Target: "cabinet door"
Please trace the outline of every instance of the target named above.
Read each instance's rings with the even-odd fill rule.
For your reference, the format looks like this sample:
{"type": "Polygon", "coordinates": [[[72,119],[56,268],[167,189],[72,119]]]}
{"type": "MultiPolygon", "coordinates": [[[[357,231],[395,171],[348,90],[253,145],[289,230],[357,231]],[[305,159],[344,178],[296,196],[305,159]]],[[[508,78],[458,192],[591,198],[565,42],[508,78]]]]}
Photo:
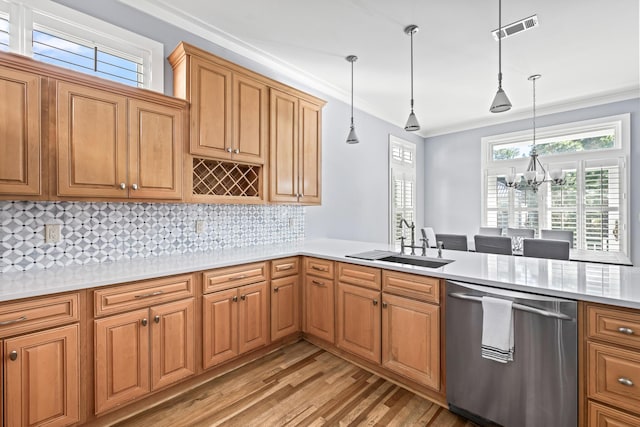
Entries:
{"type": "Polygon", "coordinates": [[[0,68],[0,91],[1,95],[0,104],[0,195],[41,195],[41,80],[40,76],[25,72],[8,69],[0,68]]]}
{"type": "Polygon", "coordinates": [[[333,344],[335,335],[334,314],[334,284],[332,280],[318,278],[311,276],[305,276],[305,307],[306,316],[305,321],[306,333],[313,335],[333,344]]]}
{"type": "Polygon", "coordinates": [[[268,126],[268,89],[266,85],[250,78],[234,73],[233,80],[233,120],[234,124],[233,135],[233,159],[239,161],[263,164],[265,160],[265,149],[268,136],[267,132],[268,126]]]}
{"type": "Polygon", "coordinates": [[[232,75],[230,70],[221,66],[197,58],[191,57],[191,88],[190,99],[191,105],[190,150],[192,154],[225,159],[231,159],[232,139],[232,106],[231,102],[232,88],[232,75]]]}
{"type": "Polygon", "coordinates": [[[299,311],[300,313],[299,300],[299,278],[297,275],[271,280],[271,339],[276,340],[297,332],[300,330],[299,311]]]}
{"type": "Polygon", "coordinates": [[[373,290],[338,282],[337,311],[337,346],[345,350],[367,359],[376,363],[380,363],[380,303],[380,292],[373,290]]]}
{"type": "Polygon", "coordinates": [[[138,100],[132,98],[129,102],[129,176],[130,197],[141,198],[168,199],[180,199],[182,195],[182,164],[183,142],[183,111],[179,108],[138,100]]]}
{"type": "Polygon", "coordinates": [[[192,375],[195,373],[195,364],[194,353],[195,343],[193,330],[194,324],[194,298],[153,307],[150,312],[152,321],[151,334],[151,389],[154,390],[165,386],[192,375]]]}
{"type": "Polygon", "coordinates": [[[240,287],[238,291],[240,295],[239,318],[238,326],[239,332],[239,353],[243,353],[267,344],[269,329],[268,324],[269,320],[267,300],[267,282],[262,282],[256,284],[240,287]]]}
{"type": "Polygon", "coordinates": [[[127,197],[127,129],[126,98],[121,96],[97,89],[65,82],[57,81],[57,195],[62,196],[107,197],[127,197]]]}
{"type": "Polygon", "coordinates": [[[436,390],[440,390],[440,308],[436,305],[387,294],[383,294],[382,325],[382,362],[384,367],[436,390]]]}
{"type": "Polygon", "coordinates": [[[5,415],[5,426],[25,426],[42,425],[63,426],[73,424],[79,421],[79,391],[80,385],[79,366],[79,324],[67,326],[21,336],[6,340],[4,347],[5,391],[4,395],[5,415]]]}
{"type": "Polygon", "coordinates": [[[233,358],[238,355],[238,305],[237,288],[205,295],[203,297],[203,367],[206,369],[233,358]]]}
{"type": "Polygon", "coordinates": [[[298,169],[300,202],[307,204],[320,204],[321,198],[321,107],[300,99],[299,104],[300,130],[299,151],[299,165],[298,169]]]}
{"type": "Polygon", "coordinates": [[[95,320],[95,410],[98,414],[149,393],[149,340],[148,311],[145,309],[95,320]]]}
{"type": "Polygon", "coordinates": [[[298,160],[299,156],[298,149],[298,98],[271,88],[270,100],[270,200],[276,202],[298,202],[298,160]]]}

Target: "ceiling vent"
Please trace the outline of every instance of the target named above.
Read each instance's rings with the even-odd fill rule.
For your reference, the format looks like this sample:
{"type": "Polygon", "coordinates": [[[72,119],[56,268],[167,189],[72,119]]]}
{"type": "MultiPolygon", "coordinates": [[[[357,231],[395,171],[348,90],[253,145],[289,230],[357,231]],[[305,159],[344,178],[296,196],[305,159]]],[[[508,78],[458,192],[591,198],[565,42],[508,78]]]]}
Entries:
{"type": "MultiPolygon", "coordinates": [[[[514,35],[528,30],[539,26],[539,23],[537,15],[532,15],[532,16],[522,19],[502,27],[502,37],[504,41],[504,39],[514,35]]],[[[492,31],[493,36],[496,41],[498,40],[498,34],[499,30],[497,29],[492,31]]]]}

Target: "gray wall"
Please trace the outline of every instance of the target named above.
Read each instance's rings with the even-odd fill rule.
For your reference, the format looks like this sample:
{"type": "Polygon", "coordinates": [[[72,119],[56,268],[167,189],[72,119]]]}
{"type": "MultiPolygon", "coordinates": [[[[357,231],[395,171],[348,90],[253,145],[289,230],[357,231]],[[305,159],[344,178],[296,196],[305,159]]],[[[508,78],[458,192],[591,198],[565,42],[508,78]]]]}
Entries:
{"type": "MultiPolygon", "coordinates": [[[[356,105],[355,117],[357,133],[361,142],[359,145],[347,145],[345,141],[349,128],[349,106],[306,87],[268,68],[177,27],[173,26],[113,0],[90,1],[80,0],[56,0],[57,2],[160,42],[164,44],[166,57],[180,41],[185,41],[262,74],[318,96],[328,101],[323,113],[323,185],[322,206],[306,208],[305,233],[309,238],[326,237],[382,242],[388,240],[388,137],[389,133],[417,144],[418,177],[417,182],[418,223],[422,222],[421,207],[423,203],[421,184],[424,180],[421,166],[424,160],[423,147],[424,139],[358,110],[356,105]]],[[[172,94],[173,83],[171,66],[165,60],[165,93],[172,94]]],[[[334,52],[339,61],[345,52],[334,52]]],[[[348,69],[345,65],[345,79],[348,79],[348,69]]]]}
{"type": "MultiPolygon", "coordinates": [[[[481,220],[481,137],[524,130],[531,128],[531,120],[527,119],[429,138],[425,139],[425,186],[424,225],[433,227],[437,232],[466,234],[472,236],[477,233],[481,220]]],[[[626,113],[631,113],[631,149],[630,170],[631,181],[629,186],[630,208],[629,227],[630,225],[631,257],[634,265],[640,265],[640,192],[637,185],[640,181],[640,98],[566,112],[537,117],[537,127],[542,127],[626,113]]]]}

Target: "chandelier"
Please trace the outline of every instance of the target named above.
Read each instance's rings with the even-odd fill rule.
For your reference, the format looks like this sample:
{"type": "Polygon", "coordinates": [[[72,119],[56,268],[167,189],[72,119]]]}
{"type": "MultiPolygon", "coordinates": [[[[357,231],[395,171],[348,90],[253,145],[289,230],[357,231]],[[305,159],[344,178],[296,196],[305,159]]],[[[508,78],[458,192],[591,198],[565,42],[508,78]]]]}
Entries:
{"type": "Polygon", "coordinates": [[[555,170],[548,173],[540,161],[536,146],[536,81],[542,76],[539,74],[535,74],[528,77],[528,81],[532,81],[533,89],[533,140],[528,167],[519,180],[514,169],[507,175],[505,179],[507,187],[519,190],[530,189],[536,194],[539,187],[546,182],[551,182],[557,185],[564,185],[566,181],[563,170],[555,170]]]}

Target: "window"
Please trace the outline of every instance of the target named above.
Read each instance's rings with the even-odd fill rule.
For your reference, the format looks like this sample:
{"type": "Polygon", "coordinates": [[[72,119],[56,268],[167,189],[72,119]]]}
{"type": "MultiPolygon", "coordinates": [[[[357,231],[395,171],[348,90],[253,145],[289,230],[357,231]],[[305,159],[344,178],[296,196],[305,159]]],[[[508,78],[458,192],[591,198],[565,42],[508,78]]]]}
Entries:
{"type": "Polygon", "coordinates": [[[629,175],[627,164],[630,150],[629,125],[629,114],[535,130],[541,137],[536,143],[540,160],[547,170],[563,170],[566,181],[565,185],[543,184],[536,193],[529,189],[514,190],[507,187],[505,177],[514,171],[522,173],[526,169],[531,142],[531,131],[488,137],[482,140],[483,197],[482,216],[482,226],[496,227],[533,228],[538,236],[541,229],[561,229],[574,231],[574,248],[589,251],[617,252],[627,255],[629,246],[627,186],[629,175]]]}
{"type": "Polygon", "coordinates": [[[416,221],[416,153],[415,144],[390,136],[390,149],[389,153],[390,177],[390,197],[391,201],[390,224],[390,242],[395,243],[399,243],[401,235],[410,239],[410,230],[406,227],[402,227],[401,222],[403,218],[409,223],[416,221]]]}
{"type": "Polygon", "coordinates": [[[37,60],[60,66],[133,86],[151,89],[160,92],[164,92],[163,75],[164,56],[162,44],[125,30],[50,1],[25,0],[20,3],[9,3],[4,0],[0,0],[0,50],[8,50],[30,56],[37,60]]]}

